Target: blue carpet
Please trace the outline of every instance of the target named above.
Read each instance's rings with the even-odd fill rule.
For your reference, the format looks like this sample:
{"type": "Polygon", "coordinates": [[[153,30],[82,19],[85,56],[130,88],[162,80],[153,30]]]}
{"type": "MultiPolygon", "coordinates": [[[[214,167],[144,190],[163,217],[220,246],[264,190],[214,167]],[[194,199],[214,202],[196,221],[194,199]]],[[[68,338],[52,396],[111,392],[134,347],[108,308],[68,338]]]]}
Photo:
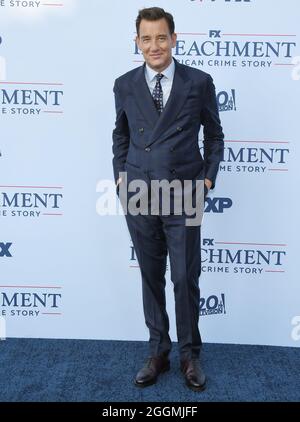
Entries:
{"type": "Polygon", "coordinates": [[[7,402],[140,402],[152,402],[249,401],[300,401],[300,348],[209,344],[203,345],[202,362],[208,379],[206,392],[200,393],[190,391],[185,385],[179,367],[179,357],[175,343],[171,356],[171,371],[160,376],[157,384],[145,389],[139,389],[133,385],[134,376],[143,364],[148,352],[147,342],[64,340],[10,339],[0,342],[0,402],[7,402]]]}

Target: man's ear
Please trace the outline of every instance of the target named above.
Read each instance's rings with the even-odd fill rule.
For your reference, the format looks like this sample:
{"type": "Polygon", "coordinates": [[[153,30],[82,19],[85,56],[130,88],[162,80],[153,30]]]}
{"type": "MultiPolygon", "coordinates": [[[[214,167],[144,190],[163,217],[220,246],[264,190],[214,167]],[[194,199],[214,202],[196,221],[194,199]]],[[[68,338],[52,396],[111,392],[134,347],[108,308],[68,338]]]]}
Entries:
{"type": "Polygon", "coordinates": [[[139,49],[140,49],[140,45],[138,44],[140,44],[140,40],[138,34],[135,39],[136,44],[139,49]]]}
{"type": "Polygon", "coordinates": [[[177,35],[178,34],[174,33],[172,35],[172,47],[173,49],[176,45],[177,39],[177,35]]]}

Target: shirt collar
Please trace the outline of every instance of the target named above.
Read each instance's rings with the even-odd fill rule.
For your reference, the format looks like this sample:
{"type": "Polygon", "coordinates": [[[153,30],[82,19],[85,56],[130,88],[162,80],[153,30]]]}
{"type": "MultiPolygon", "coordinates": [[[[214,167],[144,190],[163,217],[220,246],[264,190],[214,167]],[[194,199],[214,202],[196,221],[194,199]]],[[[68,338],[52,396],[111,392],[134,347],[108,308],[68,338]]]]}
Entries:
{"type": "MultiPolygon", "coordinates": [[[[173,80],[175,71],[175,63],[173,58],[172,61],[168,67],[162,72],[161,72],[164,76],[166,78],[170,80],[173,80]]],[[[146,63],[145,70],[146,77],[149,82],[153,81],[156,76],[158,73],[158,72],[154,70],[147,64],[146,63]]]]}

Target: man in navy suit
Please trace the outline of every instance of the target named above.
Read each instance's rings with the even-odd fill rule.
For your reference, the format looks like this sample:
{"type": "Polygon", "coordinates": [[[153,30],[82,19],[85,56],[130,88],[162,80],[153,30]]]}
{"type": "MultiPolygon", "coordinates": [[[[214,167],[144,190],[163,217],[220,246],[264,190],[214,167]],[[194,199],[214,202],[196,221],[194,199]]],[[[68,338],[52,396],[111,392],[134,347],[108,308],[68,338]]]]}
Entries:
{"type": "MultiPolygon", "coordinates": [[[[144,57],[144,65],[128,72],[117,79],[114,86],[116,110],[116,124],[113,133],[113,164],[117,193],[131,180],[143,180],[148,187],[153,180],[179,180],[204,181],[205,195],[214,186],[224,147],[222,128],[220,122],[213,81],[210,75],[202,71],[179,64],[172,56],[172,49],[177,44],[173,16],[160,8],[154,7],[141,10],[136,20],[137,34],[136,42],[144,57]],[[204,132],[204,157],[199,151],[198,138],[201,124],[204,132]],[[127,174],[127,181],[123,176],[119,173],[127,174]]],[[[146,363],[135,377],[135,384],[141,388],[156,383],[159,374],[170,369],[169,355],[172,346],[169,334],[169,319],[166,311],[165,284],[166,260],[169,253],[171,276],[174,287],[177,332],[181,367],[187,386],[196,391],[203,391],[206,379],[199,359],[202,342],[198,326],[200,301],[199,278],[201,270],[201,258],[200,225],[186,226],[186,214],[141,213],[136,215],[130,212],[125,216],[141,271],[144,315],[150,335],[149,344],[150,352],[146,363]]]]}

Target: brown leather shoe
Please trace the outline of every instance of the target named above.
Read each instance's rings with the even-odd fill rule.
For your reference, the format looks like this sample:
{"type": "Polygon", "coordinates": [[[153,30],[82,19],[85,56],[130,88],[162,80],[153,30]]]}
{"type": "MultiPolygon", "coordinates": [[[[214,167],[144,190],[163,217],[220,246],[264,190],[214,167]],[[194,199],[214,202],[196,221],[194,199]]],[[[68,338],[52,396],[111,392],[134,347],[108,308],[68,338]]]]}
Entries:
{"type": "Polygon", "coordinates": [[[153,357],[148,358],[144,366],[137,374],[134,382],[136,386],[141,387],[146,387],[156,383],[158,375],[169,370],[170,368],[170,363],[169,359],[164,356],[159,356],[153,357]]]}
{"type": "Polygon", "coordinates": [[[181,361],[181,369],[184,375],[186,383],[187,386],[194,391],[202,391],[205,389],[206,385],[206,377],[201,367],[199,359],[194,358],[190,360],[181,361]]]}

